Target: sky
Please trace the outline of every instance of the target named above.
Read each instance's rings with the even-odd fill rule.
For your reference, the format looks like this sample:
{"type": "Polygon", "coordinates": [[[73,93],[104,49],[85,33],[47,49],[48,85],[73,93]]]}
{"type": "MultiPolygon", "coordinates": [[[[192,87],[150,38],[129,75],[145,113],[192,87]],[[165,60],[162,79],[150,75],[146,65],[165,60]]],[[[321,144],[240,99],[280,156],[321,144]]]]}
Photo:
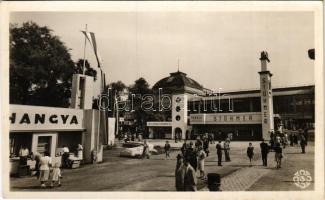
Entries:
{"type": "MultiPolygon", "coordinates": [[[[159,12],[152,12],[25,12],[19,12],[11,13],[10,22],[20,24],[27,21],[33,21],[42,26],[48,26],[65,44],[69,48],[74,61],[83,58],[84,42],[84,36],[80,31],[85,29],[85,23],[88,27],[88,30],[95,33],[99,52],[103,60],[102,67],[106,75],[107,83],[119,80],[128,85],[133,84],[135,80],[141,77],[145,78],[151,86],[161,79],[178,70],[178,59],[179,61],[179,70],[186,73],[188,77],[192,78],[208,89],[227,91],[254,89],[259,88],[260,52],[266,50],[271,61],[267,66],[273,75],[272,80],[273,87],[284,87],[314,84],[314,62],[308,58],[307,50],[314,47],[314,17],[312,12],[185,12],[159,12]]],[[[94,54],[88,45],[86,49],[86,57],[95,69],[97,66],[94,54]]]]}

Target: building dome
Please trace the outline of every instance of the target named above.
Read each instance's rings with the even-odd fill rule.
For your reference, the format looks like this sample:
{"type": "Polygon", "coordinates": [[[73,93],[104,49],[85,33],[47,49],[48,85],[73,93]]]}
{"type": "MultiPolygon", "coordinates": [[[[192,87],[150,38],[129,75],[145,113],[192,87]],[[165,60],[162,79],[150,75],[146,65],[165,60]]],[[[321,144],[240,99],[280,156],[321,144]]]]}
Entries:
{"type": "Polygon", "coordinates": [[[187,78],[187,74],[179,71],[173,73],[170,73],[170,77],[166,77],[158,81],[153,87],[154,90],[158,90],[160,88],[173,92],[184,92],[200,94],[203,93],[204,88],[199,83],[192,79],[188,77],[187,78]]]}

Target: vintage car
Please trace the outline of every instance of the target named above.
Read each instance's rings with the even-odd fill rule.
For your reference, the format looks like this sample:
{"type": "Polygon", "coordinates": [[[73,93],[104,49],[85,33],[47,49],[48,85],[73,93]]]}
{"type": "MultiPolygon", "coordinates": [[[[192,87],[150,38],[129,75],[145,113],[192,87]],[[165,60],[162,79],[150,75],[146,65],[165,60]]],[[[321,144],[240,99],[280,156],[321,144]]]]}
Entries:
{"type": "MultiPolygon", "coordinates": [[[[141,142],[124,142],[122,146],[123,148],[120,153],[120,156],[123,157],[141,157],[143,152],[143,148],[144,144],[141,142]]],[[[147,143],[147,144],[149,148],[149,152],[151,153],[155,153],[158,151],[154,149],[154,145],[149,143],[147,143]]]]}

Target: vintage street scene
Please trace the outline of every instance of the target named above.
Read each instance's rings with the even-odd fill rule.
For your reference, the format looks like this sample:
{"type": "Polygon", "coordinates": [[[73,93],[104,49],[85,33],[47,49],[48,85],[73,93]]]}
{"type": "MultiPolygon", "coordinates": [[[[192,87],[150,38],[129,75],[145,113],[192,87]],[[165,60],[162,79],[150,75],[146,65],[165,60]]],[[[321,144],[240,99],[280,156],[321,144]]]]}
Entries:
{"type": "Polygon", "coordinates": [[[9,125],[9,140],[10,192],[23,192],[126,191],[213,192],[246,191],[315,191],[315,186],[315,97],[315,33],[313,12],[294,11],[264,12],[192,12],[137,11],[131,12],[10,12],[9,125]]]}

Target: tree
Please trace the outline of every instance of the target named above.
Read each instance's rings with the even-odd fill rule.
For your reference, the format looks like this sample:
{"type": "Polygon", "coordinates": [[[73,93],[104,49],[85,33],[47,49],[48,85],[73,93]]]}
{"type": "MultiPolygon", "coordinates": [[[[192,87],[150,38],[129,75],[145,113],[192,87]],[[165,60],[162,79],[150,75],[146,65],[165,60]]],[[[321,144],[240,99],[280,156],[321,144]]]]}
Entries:
{"type": "Polygon", "coordinates": [[[115,96],[118,101],[122,100],[121,99],[121,92],[122,92],[127,88],[125,84],[121,81],[116,81],[118,82],[113,82],[107,85],[105,91],[106,94],[108,91],[108,89],[110,89],[109,100],[110,105],[109,103],[110,110],[112,110],[113,111],[109,113],[110,116],[114,116],[116,111],[115,107],[114,106],[115,100],[115,96]]]}
{"type": "Polygon", "coordinates": [[[121,81],[116,81],[118,82],[113,82],[108,85],[107,87],[111,89],[111,93],[113,94],[117,94],[116,95],[118,99],[125,88],[126,90],[126,85],[121,81]]]}
{"type": "Polygon", "coordinates": [[[69,99],[71,95],[71,83],[72,75],[75,70],[75,65],[70,56],[69,50],[61,40],[52,34],[52,30],[45,26],[42,27],[33,22],[26,22],[20,27],[17,25],[10,25],[10,103],[17,104],[37,105],[63,107],[69,106],[69,99]]]}
{"type": "Polygon", "coordinates": [[[149,86],[148,82],[143,78],[141,77],[134,82],[136,83],[129,88],[130,93],[129,95],[129,99],[133,99],[134,110],[135,120],[135,125],[140,131],[144,131],[147,121],[148,121],[152,118],[153,112],[148,111],[144,111],[141,107],[142,101],[142,97],[145,95],[152,95],[153,93],[149,86]],[[132,97],[131,96],[132,94],[136,94],[132,97]]]}
{"type": "MultiPolygon", "coordinates": [[[[92,76],[94,77],[94,80],[97,80],[97,71],[91,67],[88,61],[89,60],[85,60],[85,75],[92,76]]],[[[83,69],[84,59],[80,59],[76,62],[75,69],[75,73],[82,74],[83,74],[83,69]]]]}

